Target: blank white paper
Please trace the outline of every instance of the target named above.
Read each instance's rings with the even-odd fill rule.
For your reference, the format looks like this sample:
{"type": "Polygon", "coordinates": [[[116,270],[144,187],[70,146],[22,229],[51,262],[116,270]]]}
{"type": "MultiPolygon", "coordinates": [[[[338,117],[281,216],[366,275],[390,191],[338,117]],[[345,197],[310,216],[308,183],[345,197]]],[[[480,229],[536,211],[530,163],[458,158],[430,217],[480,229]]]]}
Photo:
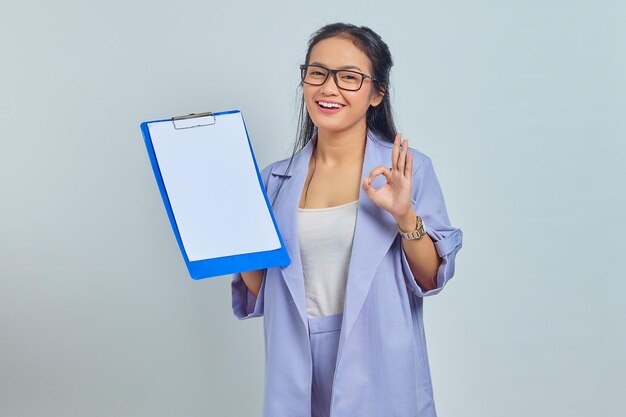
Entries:
{"type": "Polygon", "coordinates": [[[150,123],[148,127],[161,174],[184,247],[189,261],[201,260],[227,256],[279,249],[280,242],[259,182],[243,121],[242,113],[216,115],[216,124],[177,130],[171,121],[150,123]]]}

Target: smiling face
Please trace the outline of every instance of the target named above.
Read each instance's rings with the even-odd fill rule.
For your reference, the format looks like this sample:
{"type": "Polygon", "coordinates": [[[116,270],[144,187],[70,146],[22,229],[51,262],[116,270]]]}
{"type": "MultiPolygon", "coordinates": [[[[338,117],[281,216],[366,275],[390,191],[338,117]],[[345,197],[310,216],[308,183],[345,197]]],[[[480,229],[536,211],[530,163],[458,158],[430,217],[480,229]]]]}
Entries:
{"type": "MultiPolygon", "coordinates": [[[[361,88],[357,91],[347,91],[338,88],[332,75],[331,74],[322,86],[314,86],[303,83],[303,94],[308,113],[320,134],[351,133],[366,129],[366,113],[369,107],[379,105],[384,95],[377,91],[371,79],[365,79],[361,88]]],[[[349,39],[341,37],[331,37],[318,42],[311,50],[308,64],[321,66],[332,69],[349,69],[373,76],[370,59],[349,39]]]]}

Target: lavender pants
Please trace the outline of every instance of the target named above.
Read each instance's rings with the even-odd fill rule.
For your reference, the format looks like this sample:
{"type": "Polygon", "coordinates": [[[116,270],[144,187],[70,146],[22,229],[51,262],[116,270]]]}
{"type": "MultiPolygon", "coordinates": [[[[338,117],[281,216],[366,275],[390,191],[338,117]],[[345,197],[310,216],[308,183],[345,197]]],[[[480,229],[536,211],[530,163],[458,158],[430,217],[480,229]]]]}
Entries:
{"type": "Polygon", "coordinates": [[[332,387],[335,370],[336,361],[343,314],[308,318],[309,326],[309,332],[312,356],[313,369],[312,392],[312,400],[311,407],[312,417],[329,417],[332,387]]]}

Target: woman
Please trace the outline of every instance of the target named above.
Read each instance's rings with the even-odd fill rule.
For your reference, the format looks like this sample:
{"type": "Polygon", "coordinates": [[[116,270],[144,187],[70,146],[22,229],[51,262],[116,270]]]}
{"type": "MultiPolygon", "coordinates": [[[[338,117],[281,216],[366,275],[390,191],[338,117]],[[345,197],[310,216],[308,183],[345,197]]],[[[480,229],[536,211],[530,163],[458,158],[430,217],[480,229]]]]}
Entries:
{"type": "Polygon", "coordinates": [[[233,312],[240,320],[264,315],[266,366],[263,416],[270,417],[385,417],[436,416],[424,334],[422,311],[423,297],[438,293],[454,273],[454,259],[462,244],[462,230],[450,226],[443,198],[430,158],[413,148],[395,131],[389,99],[389,73],[393,62],[387,46],[370,28],[338,23],[323,27],[311,37],[302,72],[302,102],[298,141],[292,157],[268,165],[261,174],[279,228],[291,259],[290,265],[235,274],[232,282],[233,312]]]}

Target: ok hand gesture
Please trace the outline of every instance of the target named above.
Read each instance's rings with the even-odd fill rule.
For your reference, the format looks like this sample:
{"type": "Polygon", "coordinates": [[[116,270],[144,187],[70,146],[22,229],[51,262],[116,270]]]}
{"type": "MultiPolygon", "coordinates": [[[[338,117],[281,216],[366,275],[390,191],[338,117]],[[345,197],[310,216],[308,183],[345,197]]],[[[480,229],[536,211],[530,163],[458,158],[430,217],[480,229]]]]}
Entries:
{"type": "Polygon", "coordinates": [[[394,218],[397,222],[410,216],[411,209],[412,171],[413,153],[408,151],[408,140],[401,141],[402,134],[398,133],[395,138],[392,150],[391,163],[391,169],[382,165],[373,169],[368,177],[364,177],[362,187],[370,199],[379,207],[388,211],[394,218]],[[379,174],[385,175],[387,182],[383,187],[376,189],[371,184],[379,174]]]}

